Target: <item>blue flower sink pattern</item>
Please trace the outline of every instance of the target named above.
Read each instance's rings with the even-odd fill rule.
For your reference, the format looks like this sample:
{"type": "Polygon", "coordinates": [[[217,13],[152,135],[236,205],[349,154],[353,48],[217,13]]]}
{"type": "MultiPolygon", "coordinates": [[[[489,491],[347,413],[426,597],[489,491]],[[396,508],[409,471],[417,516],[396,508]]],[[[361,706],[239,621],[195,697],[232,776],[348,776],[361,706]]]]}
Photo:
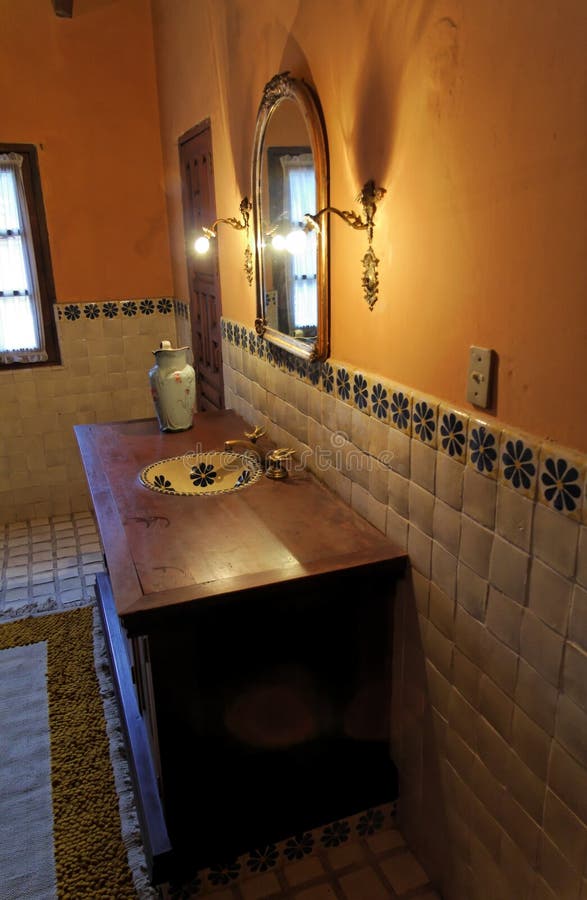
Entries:
{"type": "Polygon", "coordinates": [[[188,453],[181,456],[164,459],[147,466],[139,473],[139,479],[144,486],[156,492],[179,496],[206,496],[232,492],[243,488],[256,482],[261,476],[263,471],[259,461],[253,454],[242,454],[226,451],[208,451],[210,452],[188,453]]]}

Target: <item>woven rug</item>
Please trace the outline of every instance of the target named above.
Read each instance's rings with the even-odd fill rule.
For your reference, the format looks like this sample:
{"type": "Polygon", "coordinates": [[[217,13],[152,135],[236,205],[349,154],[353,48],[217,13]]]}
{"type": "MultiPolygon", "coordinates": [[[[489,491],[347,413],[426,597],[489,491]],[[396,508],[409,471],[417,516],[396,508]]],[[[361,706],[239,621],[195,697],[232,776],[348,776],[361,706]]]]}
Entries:
{"type": "Polygon", "coordinates": [[[64,612],[21,619],[0,625],[0,869],[4,874],[0,882],[0,900],[53,900],[59,898],[122,900],[155,898],[159,894],[149,886],[105,648],[96,609],[87,606],[64,612]]]}

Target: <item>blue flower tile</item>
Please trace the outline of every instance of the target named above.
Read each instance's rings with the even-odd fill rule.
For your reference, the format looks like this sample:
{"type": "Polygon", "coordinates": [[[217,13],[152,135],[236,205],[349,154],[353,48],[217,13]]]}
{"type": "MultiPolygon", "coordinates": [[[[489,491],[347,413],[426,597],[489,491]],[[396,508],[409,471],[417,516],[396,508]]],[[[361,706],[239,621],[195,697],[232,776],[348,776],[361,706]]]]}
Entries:
{"type": "Polygon", "coordinates": [[[140,301],[139,305],[140,313],[143,315],[148,316],[154,314],[155,310],[155,304],[153,300],[145,299],[140,301]]]}
{"type": "Polygon", "coordinates": [[[366,810],[359,818],[356,827],[357,833],[362,837],[370,836],[383,829],[385,822],[384,812],[380,809],[375,808],[366,810]]]}
{"type": "Polygon", "coordinates": [[[299,357],[295,357],[295,372],[298,378],[303,381],[308,381],[308,360],[299,357]]]}
{"type": "Polygon", "coordinates": [[[369,402],[371,415],[376,419],[387,424],[390,422],[390,415],[391,393],[389,383],[384,380],[374,377],[370,382],[369,402]]]}
{"type": "Polygon", "coordinates": [[[539,444],[527,435],[509,431],[504,431],[501,437],[498,479],[500,483],[531,499],[535,497],[538,470],[539,454],[539,444]]]}
{"type": "Polygon", "coordinates": [[[118,316],[119,310],[118,303],[114,301],[108,301],[103,303],[102,309],[103,317],[109,320],[116,318],[118,316]]]}
{"type": "Polygon", "coordinates": [[[580,520],[583,512],[586,468],[584,458],[563,448],[545,442],[541,448],[538,482],[538,495],[540,502],[554,510],[576,520],[580,520]]]}
{"type": "Polygon", "coordinates": [[[297,358],[286,350],[282,350],[280,355],[281,359],[281,367],[285,369],[289,374],[293,374],[296,370],[297,362],[297,358]]]}
{"type": "Polygon", "coordinates": [[[241,863],[237,860],[226,864],[220,864],[212,866],[207,870],[207,876],[209,884],[214,887],[225,886],[238,879],[241,871],[241,863]]]}
{"type": "Polygon", "coordinates": [[[63,314],[64,318],[68,321],[76,321],[80,319],[81,315],[81,310],[79,304],[66,304],[63,309],[63,314]]]}
{"type": "Polygon", "coordinates": [[[275,844],[271,844],[253,851],[249,855],[246,864],[249,870],[254,873],[261,873],[276,866],[279,857],[279,853],[275,844]]]}
{"type": "Polygon", "coordinates": [[[353,392],[354,372],[348,367],[342,364],[335,367],[335,387],[334,394],[337,399],[354,406],[354,396],[353,392]]]}
{"type": "Polygon", "coordinates": [[[310,832],[305,832],[290,838],[286,841],[283,850],[283,854],[289,862],[297,861],[312,853],[314,847],[315,841],[314,835],[310,832]]]}
{"type": "Polygon", "coordinates": [[[336,369],[330,361],[325,361],[322,365],[320,383],[321,390],[325,393],[335,395],[336,379],[336,369]]]}
{"type": "Polygon", "coordinates": [[[467,459],[466,464],[481,474],[492,479],[497,480],[499,468],[499,455],[501,430],[481,420],[471,419],[469,423],[467,459]]]}
{"type": "Polygon", "coordinates": [[[322,363],[315,361],[308,361],[306,367],[306,372],[305,379],[313,386],[318,388],[321,384],[322,368],[322,363]]]}
{"type": "Polygon", "coordinates": [[[438,404],[430,399],[415,394],[412,401],[412,439],[420,441],[431,447],[436,447],[438,435],[438,404]]]}
{"type": "Polygon", "coordinates": [[[412,434],[412,395],[406,390],[398,386],[391,385],[389,389],[390,398],[389,417],[390,425],[408,436],[412,434]]]}
{"type": "Polygon", "coordinates": [[[468,416],[441,404],[438,416],[438,441],[437,445],[439,450],[453,459],[463,464],[466,462],[467,452],[467,440],[469,420],[468,416]]]}
{"type": "Polygon", "coordinates": [[[370,414],[370,388],[367,378],[362,372],[356,371],[353,375],[351,381],[352,399],[354,408],[368,415],[370,414]]]}
{"type": "Polygon", "coordinates": [[[124,301],[121,303],[121,307],[123,315],[127,317],[134,317],[138,315],[138,306],[136,302],[128,300],[130,301],[124,301]]]}
{"type": "Polygon", "coordinates": [[[327,825],[322,831],[320,841],[325,848],[331,848],[336,847],[348,840],[351,834],[350,827],[347,821],[341,820],[327,825]]]}
{"type": "Polygon", "coordinates": [[[88,303],[84,304],[83,311],[85,318],[92,320],[96,319],[100,317],[100,306],[96,303],[88,303]]]}

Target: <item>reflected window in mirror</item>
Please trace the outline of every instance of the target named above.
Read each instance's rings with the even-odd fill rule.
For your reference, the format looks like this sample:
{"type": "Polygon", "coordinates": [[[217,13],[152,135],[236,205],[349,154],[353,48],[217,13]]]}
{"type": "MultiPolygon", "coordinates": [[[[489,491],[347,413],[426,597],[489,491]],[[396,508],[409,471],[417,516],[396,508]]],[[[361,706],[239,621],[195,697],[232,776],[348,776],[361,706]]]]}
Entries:
{"type": "Polygon", "coordinates": [[[303,232],[304,217],[308,209],[316,209],[316,190],[313,158],[309,147],[267,147],[269,182],[270,230],[271,240],[267,250],[270,271],[266,273],[268,290],[273,290],[272,320],[267,323],[301,340],[314,341],[317,334],[317,245],[315,232],[303,232]],[[268,284],[271,277],[272,287],[268,284]]]}

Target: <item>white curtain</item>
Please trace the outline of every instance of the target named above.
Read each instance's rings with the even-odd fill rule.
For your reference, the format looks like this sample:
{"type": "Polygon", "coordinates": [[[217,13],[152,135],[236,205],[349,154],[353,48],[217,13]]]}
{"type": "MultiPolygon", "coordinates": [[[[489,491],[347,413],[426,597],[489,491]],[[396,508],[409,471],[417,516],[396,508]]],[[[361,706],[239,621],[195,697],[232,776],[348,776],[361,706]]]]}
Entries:
{"type": "MultiPolygon", "coordinates": [[[[291,299],[291,313],[295,329],[307,326],[317,326],[317,283],[316,232],[310,231],[306,236],[304,249],[292,255],[289,276],[288,292],[291,299]]],[[[316,212],[315,172],[311,153],[297,156],[284,156],[281,161],[283,167],[290,224],[296,226],[303,224],[305,213],[316,212]]]]}
{"type": "Polygon", "coordinates": [[[47,360],[40,307],[40,299],[22,171],[23,158],[19,153],[0,154],[0,364],[38,362],[47,360]]]}

